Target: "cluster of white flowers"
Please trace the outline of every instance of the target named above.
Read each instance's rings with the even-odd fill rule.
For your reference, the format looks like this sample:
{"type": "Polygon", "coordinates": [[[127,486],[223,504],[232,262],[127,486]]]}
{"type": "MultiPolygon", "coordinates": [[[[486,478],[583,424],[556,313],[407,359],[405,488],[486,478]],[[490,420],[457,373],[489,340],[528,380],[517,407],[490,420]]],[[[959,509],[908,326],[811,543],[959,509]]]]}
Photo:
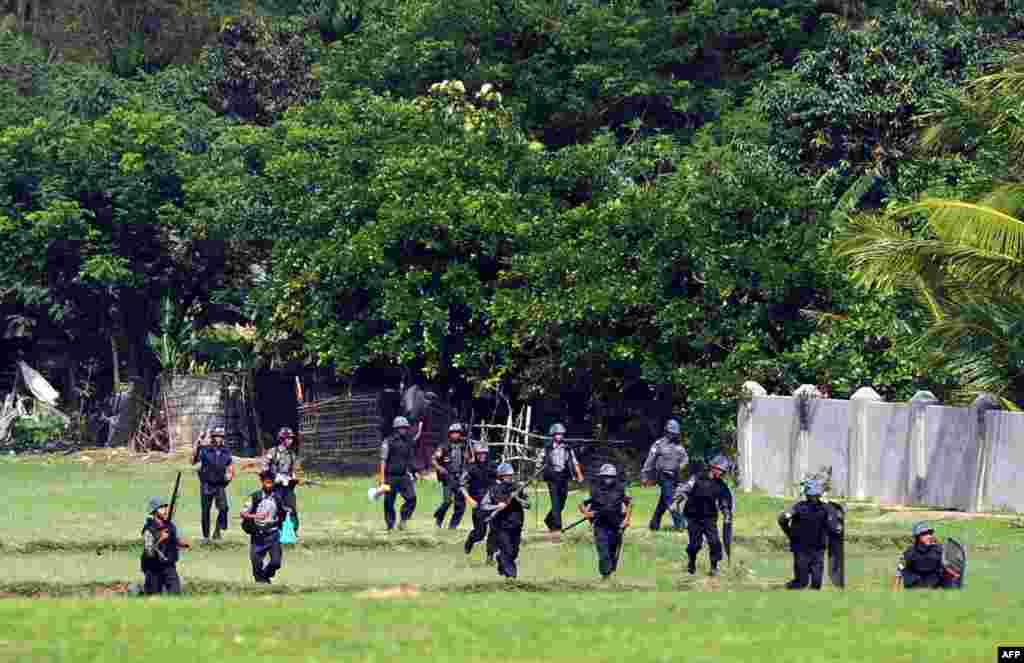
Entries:
{"type": "MultiPolygon", "coordinates": [[[[445,80],[441,82],[432,84],[428,90],[432,94],[453,97],[464,97],[466,93],[466,89],[464,83],[459,80],[445,80]]],[[[502,97],[493,84],[486,82],[476,94],[475,97],[482,101],[497,103],[501,103],[502,97]]]]}
{"type": "Polygon", "coordinates": [[[497,91],[492,83],[486,83],[481,87],[480,91],[476,94],[476,98],[489,102],[500,103],[502,99],[500,92],[497,91]]]}
{"type": "Polygon", "coordinates": [[[458,80],[450,81],[445,79],[444,81],[431,85],[429,89],[430,93],[435,94],[445,94],[450,96],[465,95],[466,91],[463,82],[458,80]]]}

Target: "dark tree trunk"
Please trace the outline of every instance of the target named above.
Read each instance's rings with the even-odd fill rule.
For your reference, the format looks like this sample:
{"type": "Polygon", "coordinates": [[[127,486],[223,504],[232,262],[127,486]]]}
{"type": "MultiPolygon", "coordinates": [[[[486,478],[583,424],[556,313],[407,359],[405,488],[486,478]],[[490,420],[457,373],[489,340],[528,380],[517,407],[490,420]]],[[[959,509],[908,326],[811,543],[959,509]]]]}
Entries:
{"type": "Polygon", "coordinates": [[[114,337],[118,339],[115,348],[124,367],[123,382],[128,384],[127,398],[118,418],[117,427],[110,441],[111,446],[122,446],[127,445],[139,426],[149,399],[149,383],[145,375],[152,373],[146,369],[147,351],[146,338],[149,327],[149,313],[144,298],[135,293],[123,295],[115,317],[116,330],[114,337]]]}

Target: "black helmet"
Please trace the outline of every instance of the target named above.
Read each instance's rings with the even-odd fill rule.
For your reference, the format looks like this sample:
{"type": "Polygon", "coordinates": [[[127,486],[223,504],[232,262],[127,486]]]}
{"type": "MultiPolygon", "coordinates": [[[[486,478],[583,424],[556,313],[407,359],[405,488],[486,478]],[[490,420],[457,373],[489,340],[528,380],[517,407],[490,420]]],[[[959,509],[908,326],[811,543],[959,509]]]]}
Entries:
{"type": "Polygon", "coordinates": [[[259,477],[262,482],[267,480],[274,481],[276,478],[275,474],[270,470],[264,470],[260,472],[259,477]]]}

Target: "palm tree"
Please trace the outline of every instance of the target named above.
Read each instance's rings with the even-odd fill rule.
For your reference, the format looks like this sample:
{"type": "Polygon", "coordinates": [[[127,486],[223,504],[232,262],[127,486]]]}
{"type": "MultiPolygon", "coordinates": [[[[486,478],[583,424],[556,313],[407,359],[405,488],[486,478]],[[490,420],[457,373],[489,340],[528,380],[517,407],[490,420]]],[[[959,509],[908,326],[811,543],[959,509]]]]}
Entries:
{"type": "Polygon", "coordinates": [[[835,253],[848,261],[861,283],[886,293],[906,288],[914,292],[931,314],[932,324],[921,342],[934,342],[943,352],[938,359],[962,378],[962,396],[968,397],[984,390],[1001,397],[1008,406],[1024,400],[1024,291],[1024,184],[1020,183],[1024,172],[1024,124],[1017,119],[1024,105],[1024,57],[1002,71],[976,79],[950,105],[944,115],[930,114],[925,120],[939,120],[922,135],[922,149],[935,151],[982,141],[1006,154],[1007,177],[975,201],[930,198],[877,215],[854,216],[836,243],[835,253]],[[914,221],[924,217],[924,226],[914,221]]]}

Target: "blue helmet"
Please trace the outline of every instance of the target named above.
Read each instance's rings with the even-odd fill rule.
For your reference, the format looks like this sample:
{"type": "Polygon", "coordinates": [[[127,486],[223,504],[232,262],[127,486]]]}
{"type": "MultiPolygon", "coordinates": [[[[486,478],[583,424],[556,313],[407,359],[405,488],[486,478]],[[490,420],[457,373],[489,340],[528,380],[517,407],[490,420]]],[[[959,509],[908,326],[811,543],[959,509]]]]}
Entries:
{"type": "Polygon", "coordinates": [[[803,490],[804,495],[810,497],[820,497],[824,492],[820,481],[814,479],[810,479],[804,483],[803,490]]]}
{"type": "Polygon", "coordinates": [[[152,514],[159,509],[164,506],[168,504],[167,500],[157,497],[153,497],[149,499],[147,507],[147,513],[152,514]]]}
{"type": "Polygon", "coordinates": [[[553,436],[557,434],[562,434],[563,436],[566,432],[566,428],[560,423],[555,423],[550,427],[549,432],[549,436],[553,436]]]}
{"type": "Polygon", "coordinates": [[[934,530],[927,521],[921,521],[913,525],[912,533],[915,538],[925,533],[934,532],[934,530]]]}
{"type": "Polygon", "coordinates": [[[499,476],[506,476],[515,474],[515,470],[511,464],[506,462],[507,463],[501,463],[498,467],[496,473],[499,476]]]}
{"type": "Polygon", "coordinates": [[[677,435],[681,434],[681,428],[679,422],[675,419],[669,419],[666,423],[664,429],[665,433],[672,435],[677,435]]]}

